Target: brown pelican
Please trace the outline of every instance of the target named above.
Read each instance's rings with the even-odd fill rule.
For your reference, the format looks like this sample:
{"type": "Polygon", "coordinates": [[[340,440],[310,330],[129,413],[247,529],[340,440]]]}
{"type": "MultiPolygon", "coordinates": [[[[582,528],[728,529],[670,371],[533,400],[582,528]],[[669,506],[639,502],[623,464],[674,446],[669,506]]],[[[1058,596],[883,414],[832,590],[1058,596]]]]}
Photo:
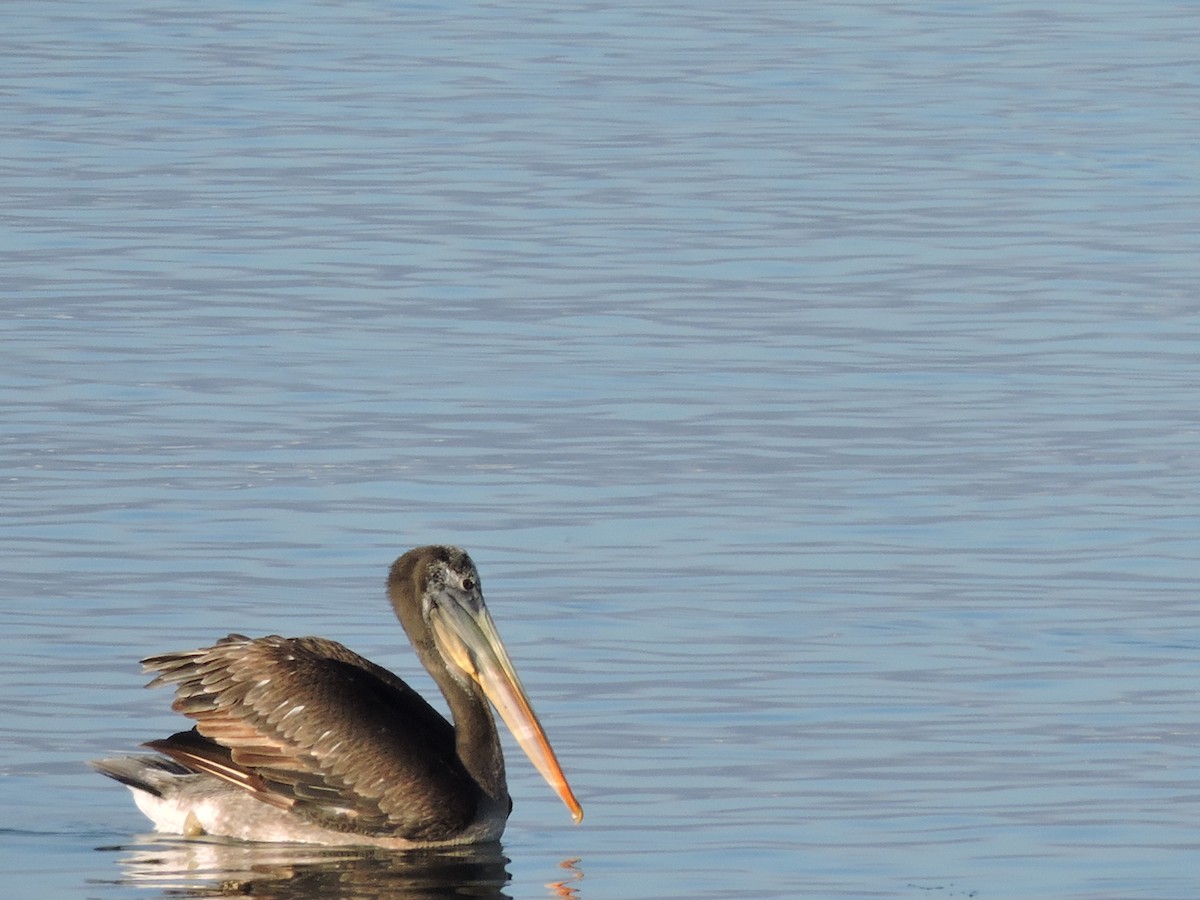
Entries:
{"type": "Polygon", "coordinates": [[[173,708],[197,722],[193,729],[145,744],[163,756],[116,757],[91,763],[97,770],[130,786],[138,805],[159,831],[254,840],[407,847],[477,843],[499,839],[511,808],[500,741],[488,701],[494,704],[517,741],[578,822],[583,816],[485,607],[476,566],[464,550],[448,546],[427,546],[405,552],[390,568],[387,594],[414,648],[445,697],[453,718],[453,726],[401,679],[336,642],[320,638],[246,637],[232,634],[209,647],[151,657],[143,661],[145,671],[158,673],[149,686],[173,684],[176,692],[173,708]]]}

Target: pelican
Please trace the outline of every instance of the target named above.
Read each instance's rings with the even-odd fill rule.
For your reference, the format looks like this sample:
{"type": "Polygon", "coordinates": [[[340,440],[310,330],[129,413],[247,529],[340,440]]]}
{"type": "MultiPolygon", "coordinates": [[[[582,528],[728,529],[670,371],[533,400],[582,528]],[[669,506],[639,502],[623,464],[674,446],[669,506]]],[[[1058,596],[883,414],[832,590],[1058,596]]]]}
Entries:
{"type": "Polygon", "coordinates": [[[143,670],[157,674],[148,686],[174,685],[173,709],[196,721],[192,729],[143,745],[162,755],[116,757],[92,762],[92,767],[130,787],[137,804],[160,832],[217,836],[253,841],[289,841],[330,845],[364,844],[392,848],[464,845],[498,840],[512,807],[498,733],[488,701],[492,702],[530,760],[579,822],[583,811],[569,786],[485,606],[477,569],[465,550],[450,546],[427,546],[408,551],[391,566],[387,584],[389,599],[417,654],[443,694],[453,717],[453,726],[400,678],[330,639],[270,636],[254,639],[233,633],[209,647],[148,657],[143,670]]]}

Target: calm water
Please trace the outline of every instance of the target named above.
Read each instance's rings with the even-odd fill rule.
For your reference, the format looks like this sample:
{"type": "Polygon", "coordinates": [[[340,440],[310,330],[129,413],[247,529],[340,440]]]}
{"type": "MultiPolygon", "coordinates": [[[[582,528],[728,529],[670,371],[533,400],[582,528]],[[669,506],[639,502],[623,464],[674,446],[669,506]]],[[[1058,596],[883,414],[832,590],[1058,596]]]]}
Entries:
{"type": "Polygon", "coordinates": [[[1200,445],[1200,108],[1195,7],[1170,3],[696,3],[622,7],[580,3],[42,2],[4,4],[0,34],[0,255],[4,281],[0,371],[0,886],[6,896],[119,899],[164,896],[625,898],[904,897],[1184,898],[1198,896],[1200,445]],[[580,828],[509,743],[515,810],[502,850],[431,859],[168,842],[151,836],[126,793],[82,764],[174,729],[166,692],[143,692],[138,657],[202,644],[231,630],[335,636],[429,690],[382,598],[385,567],[406,547],[437,540],[465,544],[480,565],[495,616],[588,814],[580,828]]]}

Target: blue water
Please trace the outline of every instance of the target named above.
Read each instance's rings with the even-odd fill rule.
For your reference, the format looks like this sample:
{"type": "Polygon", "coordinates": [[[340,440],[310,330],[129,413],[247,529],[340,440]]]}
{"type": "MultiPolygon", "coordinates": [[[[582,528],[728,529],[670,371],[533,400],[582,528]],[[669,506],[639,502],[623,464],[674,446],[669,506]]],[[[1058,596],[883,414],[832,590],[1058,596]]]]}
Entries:
{"type": "Polygon", "coordinates": [[[117,898],[216,894],[234,883],[283,896],[438,897],[469,883],[512,898],[1196,897],[1200,523],[1200,196],[1195,14],[1190,4],[690,3],[643,8],[574,3],[6,3],[0,33],[0,298],[0,888],[5,896],[117,898]],[[431,693],[381,595],[387,564],[410,545],[460,542],[479,563],[490,606],[587,814],[579,828],[510,742],[514,813],[498,860],[327,859],[268,848],[181,846],[152,836],[125,792],[82,764],[177,728],[166,691],[144,692],[136,660],[154,652],[199,646],[230,631],[328,635],[387,665],[431,693]]]}

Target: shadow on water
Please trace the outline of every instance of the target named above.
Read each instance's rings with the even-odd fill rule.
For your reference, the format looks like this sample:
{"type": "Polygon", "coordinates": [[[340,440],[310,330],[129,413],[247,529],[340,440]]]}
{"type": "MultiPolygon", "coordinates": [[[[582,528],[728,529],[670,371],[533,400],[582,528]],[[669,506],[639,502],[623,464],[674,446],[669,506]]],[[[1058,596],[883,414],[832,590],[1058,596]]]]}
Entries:
{"type": "MultiPolygon", "coordinates": [[[[390,851],[368,848],[324,848],[300,845],[265,845],[165,837],[153,834],[121,846],[98,848],[120,853],[121,885],[159,889],[166,897],[258,897],[302,900],[306,898],[340,898],[346,900],[408,900],[449,897],[510,898],[503,890],[512,878],[506,868],[509,862],[499,844],[442,850],[390,851]]],[[[564,882],[548,885],[548,896],[577,897],[577,892],[567,883],[581,876],[573,860],[564,864],[564,882]]]]}

